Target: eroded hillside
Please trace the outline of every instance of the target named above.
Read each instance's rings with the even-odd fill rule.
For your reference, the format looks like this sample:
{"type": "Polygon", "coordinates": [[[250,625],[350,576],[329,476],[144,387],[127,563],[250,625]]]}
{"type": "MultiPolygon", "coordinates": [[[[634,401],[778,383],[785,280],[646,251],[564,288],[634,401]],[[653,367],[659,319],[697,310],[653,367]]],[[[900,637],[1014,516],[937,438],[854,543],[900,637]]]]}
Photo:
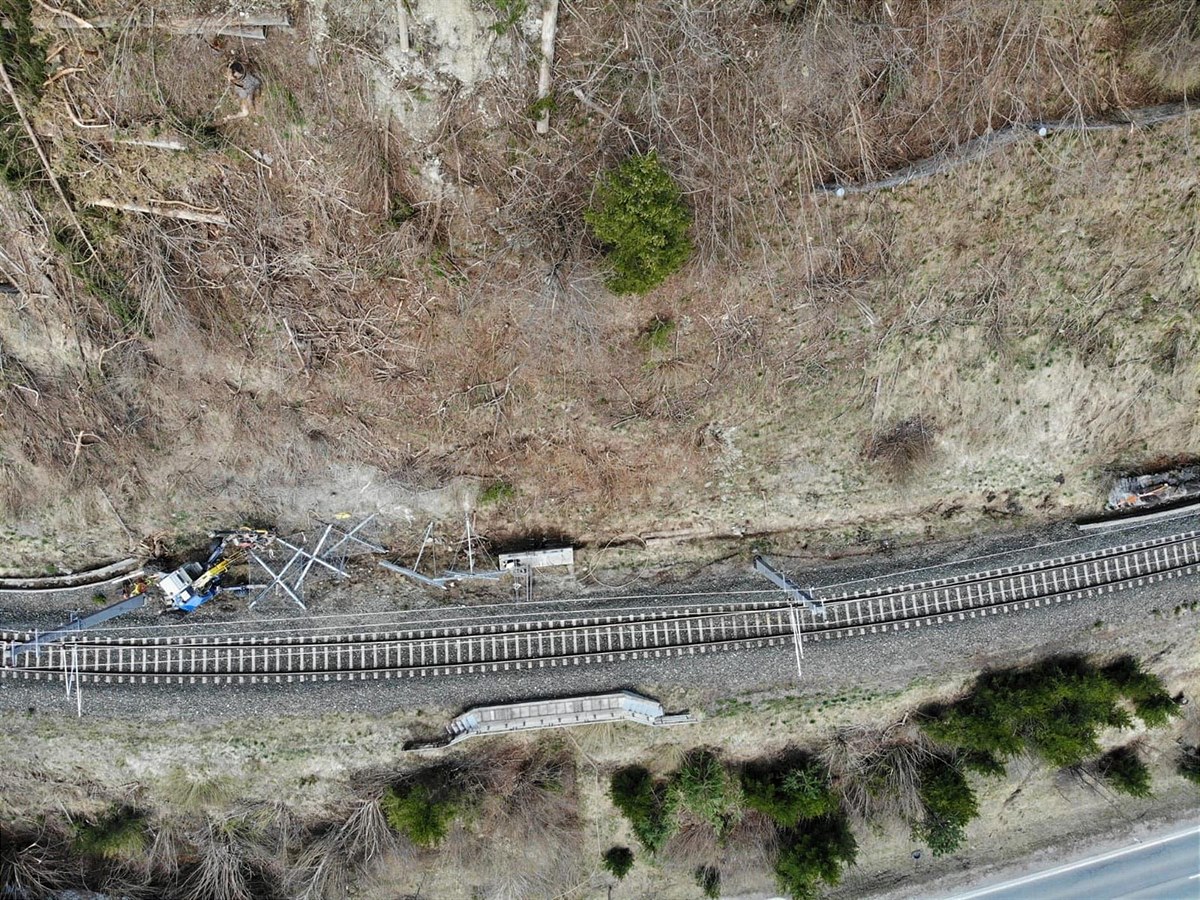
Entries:
{"type": "Polygon", "coordinates": [[[866,180],[1018,120],[1114,117],[1133,107],[1185,99],[1197,89],[1199,11],[1187,3],[938,0],[805,2],[564,3],[559,15],[549,135],[534,132],[540,8],[536,2],[424,0],[410,4],[410,51],[402,51],[394,2],[302,3],[263,42],[159,27],[198,14],[184,3],[147,11],[101,1],[62,9],[6,2],[4,64],[20,107],[5,106],[0,274],[15,290],[0,296],[3,397],[0,492],[8,523],[2,564],[27,569],[124,552],[154,533],[181,537],[246,516],[292,523],[309,514],[380,509],[395,523],[458,516],[484,492],[478,525],[493,536],[547,529],[596,544],[630,535],[731,533],[802,529],[840,536],[953,528],[981,517],[1046,517],[1101,502],[1103,469],[1185,454],[1200,446],[1200,266],[1195,115],[1150,128],[1034,137],[945,174],[892,191],[838,198],[812,192],[828,180],[866,180]],[[693,213],[694,255],[681,272],[645,296],[615,296],[604,287],[605,257],[583,221],[598,177],[631,154],[653,150],[676,178],[693,213]],[[239,61],[262,83],[245,118],[227,71],[239,61]],[[62,197],[23,126],[28,122],[62,197]]]}

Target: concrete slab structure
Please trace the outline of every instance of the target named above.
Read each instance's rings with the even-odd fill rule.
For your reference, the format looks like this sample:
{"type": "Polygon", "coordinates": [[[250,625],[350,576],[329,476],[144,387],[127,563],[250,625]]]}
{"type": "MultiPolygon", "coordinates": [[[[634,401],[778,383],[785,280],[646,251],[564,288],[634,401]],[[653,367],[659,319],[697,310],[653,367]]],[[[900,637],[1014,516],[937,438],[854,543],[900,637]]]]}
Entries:
{"type": "Polygon", "coordinates": [[[687,714],[667,715],[659,702],[630,691],[622,691],[613,693],[524,702],[475,708],[455,718],[446,728],[450,744],[471,736],[516,731],[624,721],[651,726],[665,726],[696,722],[695,718],[687,714]]]}
{"type": "Polygon", "coordinates": [[[571,574],[574,574],[574,558],[573,547],[528,551],[516,553],[500,554],[498,559],[499,567],[503,569],[523,566],[532,569],[548,568],[562,566],[567,567],[571,574]]]}

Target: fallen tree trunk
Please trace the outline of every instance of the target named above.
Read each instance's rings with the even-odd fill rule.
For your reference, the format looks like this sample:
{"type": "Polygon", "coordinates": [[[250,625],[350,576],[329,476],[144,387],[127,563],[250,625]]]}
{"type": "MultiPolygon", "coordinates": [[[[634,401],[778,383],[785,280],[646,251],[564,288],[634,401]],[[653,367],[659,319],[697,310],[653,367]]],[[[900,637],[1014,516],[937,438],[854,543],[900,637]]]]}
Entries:
{"type": "Polygon", "coordinates": [[[114,138],[115,143],[127,145],[141,146],[150,148],[177,151],[184,151],[190,149],[189,145],[177,139],[147,139],[132,137],[124,137],[122,138],[114,138]]]}
{"type": "Polygon", "coordinates": [[[215,34],[251,40],[266,40],[265,28],[291,28],[290,16],[285,12],[241,16],[229,15],[172,18],[156,16],[128,17],[104,16],[89,20],[61,15],[34,23],[39,28],[57,28],[66,30],[93,29],[99,30],[129,26],[161,29],[173,34],[215,34]]]}
{"type": "Polygon", "coordinates": [[[813,191],[841,196],[899,187],[913,181],[944,172],[981,157],[1010,144],[1041,138],[1060,132],[1073,133],[1149,128],[1194,113],[1194,108],[1187,101],[1120,111],[1111,118],[1090,120],[1075,118],[1017,123],[972,139],[955,149],[911,165],[883,179],[861,184],[833,182],[816,186],[813,191]]]}
{"type": "Polygon", "coordinates": [[[406,0],[397,0],[398,28],[398,33],[401,53],[408,53],[411,49],[409,29],[409,15],[406,0]]]}
{"type": "Polygon", "coordinates": [[[50,590],[95,585],[117,578],[130,577],[137,566],[137,561],[131,557],[117,562],[93,569],[59,575],[26,577],[14,576],[0,577],[0,590],[22,591],[31,590],[50,590]]]}
{"type": "MultiPolygon", "coordinates": [[[[537,98],[539,102],[543,101],[549,96],[552,79],[552,69],[559,3],[559,0],[545,0],[542,18],[541,60],[537,98]]],[[[543,106],[536,128],[538,134],[547,134],[549,130],[549,107],[543,106]]]]}
{"type": "Polygon", "coordinates": [[[224,215],[184,205],[177,205],[170,201],[149,200],[144,203],[121,201],[105,198],[88,201],[86,205],[178,219],[209,224],[226,226],[231,223],[224,215]]]}

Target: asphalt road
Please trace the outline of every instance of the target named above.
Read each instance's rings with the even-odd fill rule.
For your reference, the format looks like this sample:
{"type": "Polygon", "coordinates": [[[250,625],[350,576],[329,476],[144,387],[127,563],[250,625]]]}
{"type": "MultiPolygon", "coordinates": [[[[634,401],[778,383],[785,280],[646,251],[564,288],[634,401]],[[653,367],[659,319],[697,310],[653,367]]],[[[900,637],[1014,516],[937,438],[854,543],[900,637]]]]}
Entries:
{"type": "Polygon", "coordinates": [[[1200,826],[1194,825],[1187,829],[1106,853],[1000,883],[981,887],[955,896],[954,900],[1079,900],[1195,900],[1200,897],[1200,826]]]}

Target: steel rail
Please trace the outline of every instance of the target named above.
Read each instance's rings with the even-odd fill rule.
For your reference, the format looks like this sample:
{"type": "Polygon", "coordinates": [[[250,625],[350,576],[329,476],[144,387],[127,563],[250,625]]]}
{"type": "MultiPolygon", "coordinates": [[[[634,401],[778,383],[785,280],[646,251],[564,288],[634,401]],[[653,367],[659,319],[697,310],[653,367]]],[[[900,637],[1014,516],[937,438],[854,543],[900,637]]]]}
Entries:
{"type": "MultiPolygon", "coordinates": [[[[316,637],[217,639],[169,637],[78,639],[44,648],[31,662],[0,669],[0,676],[62,680],[71,668],[83,682],[194,683],[258,683],[472,674],[699,653],[791,642],[798,622],[802,640],[811,641],[898,630],[1029,609],[1194,573],[1200,565],[1200,531],[1183,535],[1013,567],[826,598],[826,617],[815,620],[809,611],[770,601],[667,610],[646,615],[591,616],[420,629],[416,631],[316,637]]],[[[22,639],[20,635],[1,635],[0,656],[8,641],[22,639]]]]}

